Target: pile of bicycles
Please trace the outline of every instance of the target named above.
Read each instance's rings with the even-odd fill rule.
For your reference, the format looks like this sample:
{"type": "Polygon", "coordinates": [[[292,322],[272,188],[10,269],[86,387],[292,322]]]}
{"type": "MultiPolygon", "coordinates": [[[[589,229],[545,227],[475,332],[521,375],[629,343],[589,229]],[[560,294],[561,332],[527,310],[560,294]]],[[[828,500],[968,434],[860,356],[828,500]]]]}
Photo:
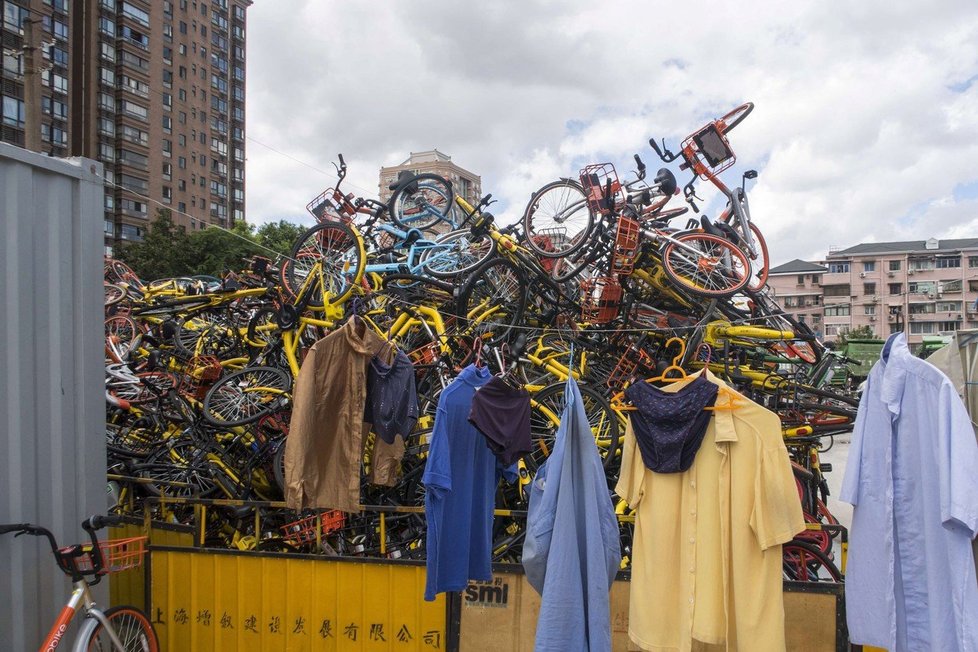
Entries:
{"type": "MultiPolygon", "coordinates": [[[[761,231],[751,218],[745,184],[757,174],[748,170],[733,188],[720,178],[736,160],[727,135],[754,107],[747,103],[684,138],[678,155],[650,139],[658,158],[693,174],[682,190],[687,206],[669,206],[680,191],[674,172],[664,166],[650,179],[638,154],[634,172],[621,179],[611,163],[585,166],[576,177],[559,179],[534,192],[519,223],[500,227],[489,210],[491,195],[474,205],[455,195],[451,182],[434,174],[400,175],[386,204],[341,190],[347,167],[339,156],[338,182],[307,206],[317,221],[282,259],[252,258],[244,270],[219,279],[188,279],[146,284],[119,261],[105,261],[108,473],[118,513],[143,514],[171,522],[194,523],[203,545],[289,552],[416,559],[424,557],[423,473],[437,399],[459,369],[476,359],[518,379],[531,394],[533,451],[520,461],[520,481],[499,488],[494,549],[496,561],[519,561],[524,533],[527,483],[552,448],[562,412],[564,382],[571,374],[578,380],[611,491],[617,479],[626,413],[614,396],[629,383],[674,368],[691,372],[706,367],[754,400],[780,414],[806,515],[814,527],[785,552],[785,575],[795,579],[839,579],[831,557],[836,522],[826,507],[828,489],[818,456],[834,435],[851,431],[857,400],[827,385],[833,368],[845,363],[820,345],[810,330],[780,309],[766,288],[769,253],[761,231]],[[293,512],[284,509],[282,459],[288,428],[292,386],[306,348],[355,314],[414,361],[421,418],[409,439],[394,486],[373,485],[370,437],[364,456],[360,514],[293,512]],[[699,210],[696,182],[709,181],[727,200],[717,219],[683,217],[699,210]]],[[[632,520],[624,503],[617,500],[627,564],[632,520]]]]}

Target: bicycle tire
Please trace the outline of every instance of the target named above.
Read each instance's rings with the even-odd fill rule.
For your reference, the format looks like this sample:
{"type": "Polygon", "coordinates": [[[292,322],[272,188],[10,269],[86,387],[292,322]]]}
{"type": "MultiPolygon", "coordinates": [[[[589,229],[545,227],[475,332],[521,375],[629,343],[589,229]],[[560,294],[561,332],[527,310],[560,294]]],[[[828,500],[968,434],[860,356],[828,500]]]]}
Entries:
{"type": "MultiPolygon", "coordinates": [[[[124,645],[124,652],[159,652],[159,641],[150,619],[140,610],[133,606],[120,605],[108,608],[104,614],[124,645]]],[[[115,652],[115,648],[100,621],[90,617],[85,620],[78,633],[76,641],[82,642],[87,652],[115,652]]]]}
{"type": "Polygon", "coordinates": [[[107,388],[110,394],[115,397],[126,401],[132,405],[138,405],[148,403],[155,400],[161,395],[176,387],[178,382],[176,378],[169,373],[160,371],[137,372],[138,382],[109,382],[107,388]]]}
{"type": "Polygon", "coordinates": [[[725,127],[723,133],[725,134],[732,130],[740,124],[753,110],[755,105],[751,102],[747,102],[732,110],[718,120],[725,122],[725,127]]]}
{"type": "Polygon", "coordinates": [[[279,368],[257,366],[245,368],[223,377],[212,386],[205,396],[203,403],[203,417],[209,423],[216,426],[227,427],[239,426],[254,422],[265,416],[287,405],[287,395],[291,391],[292,381],[290,374],[279,368]]]}
{"type": "Polygon", "coordinates": [[[454,192],[450,182],[439,175],[432,173],[423,173],[406,179],[393,193],[388,204],[391,220],[402,229],[416,228],[423,231],[428,230],[443,222],[456,226],[452,217],[455,209],[454,192]]]}
{"type": "Polygon", "coordinates": [[[128,315],[118,314],[106,319],[104,323],[106,338],[106,349],[115,362],[121,362],[126,359],[136,345],[141,334],[141,330],[135,321],[128,315]]]}
{"type": "Polygon", "coordinates": [[[120,285],[104,282],[104,292],[105,306],[109,306],[114,305],[125,299],[128,293],[126,288],[120,285]]]}
{"type": "MultiPolygon", "coordinates": [[[[566,385],[563,381],[548,386],[531,395],[531,440],[535,450],[523,458],[532,472],[539,468],[553,449],[565,402],[563,396],[566,385]]],[[[621,443],[621,423],[617,415],[605,397],[591,386],[581,384],[579,388],[585,404],[585,410],[606,473],[613,468],[618,456],[621,443]]]]}
{"type": "Polygon", "coordinates": [[[540,256],[548,258],[559,258],[572,254],[583,246],[588,239],[594,226],[594,217],[587,205],[587,197],[580,183],[570,179],[563,179],[545,184],[532,195],[522,217],[526,246],[540,256]]]}
{"type": "Polygon", "coordinates": [[[760,291],[766,286],[769,273],[769,256],[766,242],[759,228],[752,222],[748,225],[757,249],[758,260],[750,259],[750,278],[747,285],[748,289],[755,291],[760,291]]]}
{"type": "Polygon", "coordinates": [[[610,243],[603,241],[592,242],[588,245],[562,258],[556,260],[551,271],[551,277],[559,283],[570,281],[582,275],[587,269],[588,273],[584,276],[589,276],[591,272],[597,273],[603,266],[598,263],[610,253],[610,243]]]}
{"type": "Polygon", "coordinates": [[[201,308],[210,305],[211,301],[207,296],[191,296],[189,297],[180,297],[173,299],[157,302],[147,306],[133,309],[132,313],[137,316],[141,317],[190,311],[196,308],[201,308]]]}
{"type": "Polygon", "coordinates": [[[670,237],[677,242],[669,242],[662,250],[661,254],[664,271],[671,282],[685,290],[706,297],[728,297],[735,294],[746,286],[749,280],[749,260],[741,249],[726,239],[706,233],[691,232],[670,237]],[[687,250],[678,243],[694,248],[695,253],[687,250]]]}
{"type": "Polygon", "coordinates": [[[327,305],[343,304],[363,278],[366,261],[363,239],[346,223],[335,221],[326,221],[312,227],[303,234],[292,248],[290,256],[281,266],[281,278],[283,286],[292,297],[297,297],[306,284],[306,307],[315,311],[324,310],[327,305]],[[320,278],[309,280],[309,276],[316,267],[319,262],[320,278]]]}
{"type": "Polygon", "coordinates": [[[812,582],[842,582],[844,578],[843,574],[829,557],[814,545],[795,539],[782,545],[783,569],[784,578],[791,581],[812,582]],[[819,573],[824,570],[825,576],[819,573]]]}
{"type": "Polygon", "coordinates": [[[205,355],[210,355],[222,360],[232,357],[240,348],[241,340],[239,332],[229,326],[215,323],[193,324],[181,320],[177,322],[173,340],[178,353],[188,358],[205,355]],[[189,326],[200,326],[195,329],[189,326]]]}
{"type": "Polygon", "coordinates": [[[190,438],[183,437],[167,442],[166,446],[161,448],[149,455],[145,462],[132,465],[134,474],[147,479],[143,485],[147,492],[155,496],[171,496],[191,498],[206,498],[215,494],[221,488],[214,478],[209,463],[190,463],[200,450],[199,445],[190,438]]]}
{"type": "Polygon", "coordinates": [[[473,330],[472,334],[478,337],[488,334],[487,344],[498,344],[505,340],[513,327],[520,323],[526,306],[527,294],[527,284],[525,276],[520,268],[508,259],[502,258],[494,258],[481,265],[468,279],[460,290],[456,308],[459,319],[468,321],[473,330]]]}
{"type": "Polygon", "coordinates": [[[469,229],[462,229],[448,232],[437,237],[434,241],[438,246],[425,249],[419,257],[419,262],[426,273],[437,278],[454,278],[471,271],[475,269],[495,252],[495,241],[487,237],[474,237],[469,229]]]}

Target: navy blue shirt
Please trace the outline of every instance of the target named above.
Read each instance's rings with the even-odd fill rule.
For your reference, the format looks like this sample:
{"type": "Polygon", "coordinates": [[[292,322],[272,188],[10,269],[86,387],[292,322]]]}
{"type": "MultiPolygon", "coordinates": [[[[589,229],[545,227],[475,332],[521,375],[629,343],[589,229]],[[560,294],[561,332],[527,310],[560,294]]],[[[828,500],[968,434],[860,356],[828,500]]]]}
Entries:
{"type": "Polygon", "coordinates": [[[425,503],[427,522],[427,570],[425,600],[433,601],[437,593],[464,589],[470,579],[491,580],[491,548],[494,499],[498,479],[496,458],[487,446],[485,438],[468,419],[476,389],[486,384],[492,376],[487,368],[470,365],[463,369],[457,379],[442,392],[439,401],[425,470],[422,480],[426,488],[425,503]]]}

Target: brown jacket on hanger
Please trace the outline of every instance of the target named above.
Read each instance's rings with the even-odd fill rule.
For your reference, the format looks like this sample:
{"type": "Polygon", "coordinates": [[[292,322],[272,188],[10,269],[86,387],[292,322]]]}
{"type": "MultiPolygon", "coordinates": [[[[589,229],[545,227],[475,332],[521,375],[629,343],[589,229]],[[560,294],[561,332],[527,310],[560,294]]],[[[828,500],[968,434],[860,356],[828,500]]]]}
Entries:
{"type": "Polygon", "coordinates": [[[367,365],[372,357],[386,344],[385,340],[367,327],[366,323],[356,317],[313,345],[305,358],[295,385],[293,408],[285,454],[286,502],[291,509],[334,509],[350,512],[359,512],[360,474],[367,365]]]}

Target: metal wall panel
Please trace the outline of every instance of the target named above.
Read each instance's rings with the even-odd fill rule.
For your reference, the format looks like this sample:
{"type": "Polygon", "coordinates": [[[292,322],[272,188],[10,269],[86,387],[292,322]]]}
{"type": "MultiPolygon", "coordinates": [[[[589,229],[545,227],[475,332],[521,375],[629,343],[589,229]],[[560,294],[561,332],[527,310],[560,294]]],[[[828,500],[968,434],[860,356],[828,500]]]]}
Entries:
{"type": "Polygon", "coordinates": [[[164,652],[246,650],[304,652],[318,650],[435,651],[448,650],[446,596],[440,593],[434,602],[424,602],[425,566],[373,561],[333,560],[257,553],[211,552],[156,548],[150,551],[151,581],[151,617],[164,652]]]}
{"type": "MultiPolygon", "coordinates": [[[[89,515],[106,511],[105,472],[102,257],[103,201],[102,165],[86,159],[55,159],[0,143],[0,428],[0,522],[31,522],[49,527],[62,542],[73,543],[82,540],[81,521],[89,515]]],[[[0,535],[0,595],[7,596],[5,608],[0,609],[0,639],[5,650],[35,650],[67,597],[68,579],[55,568],[51,552],[35,538],[0,535]]],[[[103,585],[97,596],[104,602],[107,595],[103,585]]]]}

